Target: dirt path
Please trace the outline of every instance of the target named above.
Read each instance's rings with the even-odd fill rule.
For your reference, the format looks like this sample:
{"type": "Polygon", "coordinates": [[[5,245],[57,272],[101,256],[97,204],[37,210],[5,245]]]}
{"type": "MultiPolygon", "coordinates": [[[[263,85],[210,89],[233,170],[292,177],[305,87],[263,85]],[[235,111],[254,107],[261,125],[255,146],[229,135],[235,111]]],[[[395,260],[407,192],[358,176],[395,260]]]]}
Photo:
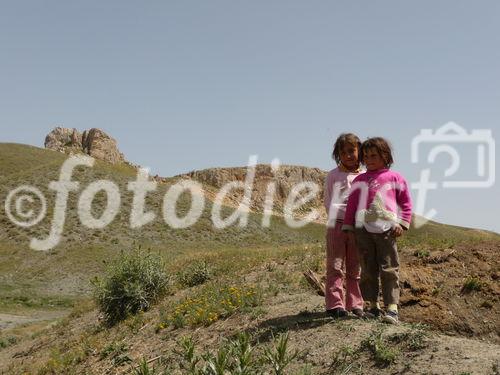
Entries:
{"type": "Polygon", "coordinates": [[[15,314],[0,313],[0,331],[1,331],[17,327],[18,326],[27,324],[32,323],[44,321],[49,321],[65,316],[68,312],[65,310],[56,310],[54,311],[36,311],[26,314],[21,315],[15,314]]]}

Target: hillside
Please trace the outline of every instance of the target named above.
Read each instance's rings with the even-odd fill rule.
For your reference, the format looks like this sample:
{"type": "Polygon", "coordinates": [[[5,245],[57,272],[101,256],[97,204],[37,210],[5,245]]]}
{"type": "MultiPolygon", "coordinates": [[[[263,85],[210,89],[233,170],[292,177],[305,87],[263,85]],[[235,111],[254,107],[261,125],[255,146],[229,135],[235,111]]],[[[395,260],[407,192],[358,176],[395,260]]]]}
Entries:
{"type": "MultiPolygon", "coordinates": [[[[319,223],[324,223],[326,219],[326,214],[323,204],[323,186],[326,175],[326,172],[319,169],[300,166],[281,165],[275,172],[270,165],[264,164],[259,164],[255,166],[255,176],[252,182],[252,196],[250,208],[253,212],[263,213],[268,186],[275,184],[275,192],[273,196],[273,210],[278,215],[282,215],[286,202],[294,186],[305,181],[311,182],[317,185],[321,190],[311,201],[304,205],[303,210],[308,210],[314,207],[318,210],[319,214],[317,221],[319,223]]],[[[217,192],[225,185],[234,181],[245,182],[248,167],[235,167],[231,168],[213,168],[195,171],[175,177],[191,179],[202,183],[207,193],[207,197],[213,200],[217,192]]],[[[227,196],[224,203],[231,207],[237,206],[243,197],[243,191],[240,189],[234,189],[227,196]]]]}
{"type": "MultiPolygon", "coordinates": [[[[30,238],[45,238],[50,229],[55,193],[48,189],[49,182],[58,179],[60,167],[67,156],[58,152],[17,144],[0,144],[0,198],[4,203],[9,191],[22,184],[35,185],[47,198],[48,216],[33,228],[21,228],[11,223],[3,209],[0,214],[0,328],[0,371],[13,373],[126,373],[144,358],[160,368],[179,362],[173,350],[181,337],[192,335],[200,351],[220,348],[225,338],[230,338],[239,332],[248,332],[258,352],[270,344],[273,335],[286,331],[290,333],[290,348],[305,349],[291,364],[292,373],[303,373],[306,364],[313,373],[335,373],[331,366],[345,369],[336,373],[377,373],[381,370],[361,344],[368,337],[383,335],[399,354],[386,370],[392,373],[497,373],[500,343],[499,234],[430,222],[422,228],[414,228],[401,239],[402,326],[390,327],[367,321],[333,322],[322,315],[323,299],[311,291],[301,274],[309,268],[321,274],[324,270],[324,225],[315,222],[299,229],[291,229],[280,216],[272,216],[270,228],[262,227],[262,204],[267,184],[273,180],[269,166],[258,166],[248,225],[243,228],[233,225],[222,230],[214,229],[211,220],[212,199],[219,188],[228,181],[244,179],[245,168],[213,169],[162,179],[156,191],[148,194],[145,208],[156,213],[156,220],[139,229],[129,229],[132,195],[127,189],[127,183],[135,179],[136,169],[126,164],[113,165],[97,161],[93,168],[78,167],[72,179],[81,183],[81,189],[97,179],[109,179],[118,185],[122,199],[119,213],[113,222],[104,229],[90,230],[81,225],[76,213],[79,193],[70,193],[62,241],[50,252],[36,252],[29,248],[30,238]],[[121,253],[140,247],[161,255],[165,259],[167,271],[173,276],[202,260],[210,267],[211,278],[207,283],[193,287],[174,286],[169,295],[150,311],[128,319],[112,328],[103,327],[90,297],[90,280],[104,271],[121,253]],[[226,285],[242,291],[257,290],[261,298],[254,305],[206,325],[163,326],[164,318],[189,298],[219,294],[226,285]],[[161,208],[164,194],[172,184],[184,177],[202,182],[208,200],[200,219],[189,229],[173,229],[162,220],[161,208]],[[407,343],[416,341],[422,344],[408,347],[407,343]],[[465,286],[472,283],[478,287],[470,290],[465,286]]],[[[276,213],[280,213],[291,184],[303,180],[323,181],[324,171],[284,165],[277,184],[276,213]]],[[[182,195],[176,211],[180,217],[190,208],[190,197],[182,195]]],[[[95,215],[102,212],[106,198],[98,194],[92,208],[95,215]]],[[[236,193],[227,203],[222,215],[230,215],[240,196],[236,193]]],[[[312,206],[321,208],[321,193],[312,206]]]]}

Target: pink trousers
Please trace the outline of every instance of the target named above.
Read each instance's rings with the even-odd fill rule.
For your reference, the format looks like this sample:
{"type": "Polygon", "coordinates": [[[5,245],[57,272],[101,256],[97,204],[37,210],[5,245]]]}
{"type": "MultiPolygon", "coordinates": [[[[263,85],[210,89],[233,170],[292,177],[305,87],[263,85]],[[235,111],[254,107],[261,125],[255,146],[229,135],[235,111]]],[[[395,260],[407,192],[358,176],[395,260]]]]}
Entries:
{"type": "Polygon", "coordinates": [[[326,309],[343,308],[349,310],[363,308],[363,299],[361,293],[359,284],[360,276],[360,266],[357,249],[354,244],[349,242],[347,233],[341,231],[342,222],[337,222],[335,226],[327,228],[326,241],[327,247],[326,278],[325,295],[326,309]],[[346,287],[346,296],[344,304],[344,278],[346,287]]]}

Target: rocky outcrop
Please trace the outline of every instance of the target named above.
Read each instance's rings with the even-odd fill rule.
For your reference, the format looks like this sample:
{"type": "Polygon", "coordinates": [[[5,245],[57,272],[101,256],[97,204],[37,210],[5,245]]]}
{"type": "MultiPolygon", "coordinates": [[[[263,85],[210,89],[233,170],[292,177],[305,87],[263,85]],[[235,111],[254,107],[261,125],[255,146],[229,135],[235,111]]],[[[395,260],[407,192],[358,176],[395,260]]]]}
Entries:
{"type": "MultiPolygon", "coordinates": [[[[282,165],[274,173],[270,165],[264,164],[260,164],[256,166],[251,198],[250,209],[255,212],[262,212],[266,196],[268,185],[274,181],[276,188],[273,207],[277,212],[282,211],[286,201],[289,196],[292,189],[298,184],[302,182],[311,182],[317,185],[319,189],[319,193],[303,207],[305,211],[311,208],[318,208],[320,212],[320,221],[327,217],[323,207],[323,189],[326,176],[326,172],[320,169],[300,166],[294,166],[282,165]]],[[[221,187],[230,182],[235,181],[240,181],[244,182],[247,172],[247,168],[238,167],[236,168],[215,168],[191,172],[175,177],[187,178],[195,180],[202,183],[204,189],[208,190],[212,189],[215,194],[221,187]]],[[[242,189],[233,189],[227,196],[225,203],[231,206],[238,205],[242,198],[244,193],[242,189]]]]}
{"type": "Polygon", "coordinates": [[[72,151],[77,151],[81,150],[82,146],[81,139],[82,135],[77,129],[73,129],[57,127],[46,136],[44,144],[46,148],[61,152],[72,151]]]}
{"type": "Polygon", "coordinates": [[[67,153],[83,153],[91,156],[97,159],[114,164],[125,162],[124,156],[118,149],[116,140],[111,137],[102,130],[95,128],[80,133],[77,129],[72,129],[57,127],[45,137],[45,147],[57,151],[67,153]]]}
{"type": "Polygon", "coordinates": [[[111,137],[101,130],[99,129],[93,128],[88,131],[84,131],[82,135],[82,145],[83,151],[94,158],[106,161],[113,164],[124,162],[124,156],[118,149],[116,140],[111,137]]]}

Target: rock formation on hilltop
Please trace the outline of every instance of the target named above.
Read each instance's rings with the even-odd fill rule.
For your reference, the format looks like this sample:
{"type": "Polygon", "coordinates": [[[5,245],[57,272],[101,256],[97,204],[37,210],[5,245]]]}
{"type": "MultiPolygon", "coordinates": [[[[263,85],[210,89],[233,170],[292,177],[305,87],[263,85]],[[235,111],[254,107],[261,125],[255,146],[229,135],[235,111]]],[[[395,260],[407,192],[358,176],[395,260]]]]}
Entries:
{"type": "MultiPolygon", "coordinates": [[[[265,195],[268,183],[272,181],[276,182],[276,194],[278,198],[284,199],[289,195],[292,188],[299,183],[307,181],[315,183],[322,189],[326,175],[326,172],[317,168],[299,166],[281,165],[274,174],[269,164],[258,164],[255,170],[254,189],[263,200],[265,195]]],[[[241,167],[233,168],[214,168],[191,172],[182,176],[188,177],[217,188],[220,188],[227,183],[233,181],[244,181],[247,173],[247,168],[241,167]]]]}
{"type": "MultiPolygon", "coordinates": [[[[266,196],[268,186],[271,182],[275,182],[276,190],[274,197],[274,208],[276,213],[281,213],[288,197],[293,188],[298,184],[304,182],[312,182],[318,186],[319,192],[315,197],[302,207],[303,212],[308,212],[312,208],[318,208],[320,215],[319,220],[322,221],[327,217],[323,205],[323,190],[324,182],[327,172],[320,169],[300,166],[281,165],[275,173],[269,164],[258,164],[255,170],[250,207],[253,212],[262,212],[266,196]]],[[[206,191],[210,194],[211,187],[214,195],[223,186],[227,183],[234,181],[239,181],[244,182],[247,172],[247,168],[241,167],[233,168],[214,168],[190,172],[176,177],[193,179],[201,183],[206,191]]],[[[234,189],[229,192],[224,202],[227,206],[236,206],[240,203],[243,196],[243,189],[234,189]]],[[[214,196],[209,196],[209,198],[214,198],[214,196]]]]}
{"type": "Polygon", "coordinates": [[[46,136],[44,144],[46,148],[65,153],[84,153],[98,159],[114,164],[125,162],[124,156],[118,149],[116,140],[111,137],[102,130],[95,128],[80,133],[77,129],[73,129],[57,127],[46,136]]]}
{"type": "MultiPolygon", "coordinates": [[[[255,175],[253,180],[250,207],[250,211],[263,213],[268,186],[274,182],[276,190],[273,196],[273,206],[274,214],[281,215],[293,188],[302,182],[310,182],[318,186],[318,194],[297,210],[298,217],[316,207],[319,211],[319,221],[325,221],[326,213],[323,204],[323,189],[326,172],[317,168],[298,166],[282,165],[274,172],[269,164],[260,164],[255,166],[255,175]]],[[[46,148],[70,154],[83,153],[112,164],[127,163],[136,169],[140,167],[125,160],[123,154],[119,151],[115,140],[100,129],[92,128],[81,133],[76,129],[57,127],[46,136],[45,143],[46,148]]],[[[195,171],[185,174],[174,176],[174,178],[191,179],[200,182],[208,199],[214,200],[222,187],[228,183],[236,181],[244,182],[247,174],[247,167],[235,167],[231,168],[213,168],[195,171]]],[[[224,198],[224,204],[231,207],[237,207],[242,200],[244,191],[240,188],[235,188],[230,190],[224,198]]],[[[163,177],[156,175],[149,178],[159,183],[168,183],[172,181],[172,177],[163,177]]],[[[307,193],[303,188],[298,195],[302,196],[307,193]]]]}
{"type": "Polygon", "coordinates": [[[82,147],[81,140],[81,134],[75,129],[64,128],[60,127],[56,127],[46,136],[44,144],[45,148],[46,148],[61,152],[76,151],[81,151],[82,147]]]}

